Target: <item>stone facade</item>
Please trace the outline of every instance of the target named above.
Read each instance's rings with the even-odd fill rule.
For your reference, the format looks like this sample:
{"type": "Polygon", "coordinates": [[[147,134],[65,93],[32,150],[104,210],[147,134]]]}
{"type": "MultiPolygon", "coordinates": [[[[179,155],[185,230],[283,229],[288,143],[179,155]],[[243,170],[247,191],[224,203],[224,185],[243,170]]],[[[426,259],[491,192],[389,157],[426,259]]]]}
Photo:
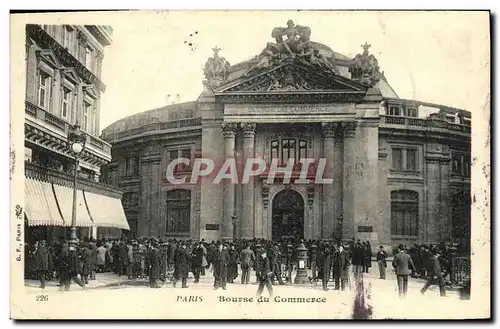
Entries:
{"type": "MultiPolygon", "coordinates": [[[[245,239],[260,238],[351,239],[371,240],[372,246],[421,243],[435,243],[465,238],[452,229],[452,221],[468,226],[470,209],[458,206],[459,201],[470,200],[470,113],[463,110],[397,98],[383,75],[363,61],[363,56],[370,56],[365,45],[364,52],[351,61],[331,59],[329,66],[301,62],[294,56],[266,67],[263,63],[269,60],[261,56],[261,62],[240,63],[228,68],[228,63],[217,67],[218,54],[207,63],[209,74],[203,92],[195,102],[172,105],[120,120],[104,130],[103,137],[113,145],[113,161],[107,171],[113,181],[117,182],[125,192],[138,195],[138,203],[126,209],[135,236],[163,236],[211,240],[241,238],[245,239]],[[169,151],[189,149],[191,158],[208,158],[214,160],[216,169],[226,159],[235,159],[239,165],[247,158],[262,158],[269,165],[274,157],[285,161],[285,152],[293,152],[296,158],[326,159],[324,177],[333,179],[332,184],[320,184],[316,181],[305,184],[294,183],[300,170],[294,170],[292,182],[284,185],[280,179],[267,183],[267,172],[257,176],[247,184],[211,184],[206,177],[196,184],[172,185],[165,180],[169,151]],[[189,190],[189,207],[168,200],[167,191],[176,189],[189,190]],[[124,176],[127,160],[132,154],[137,156],[140,169],[133,178],[124,176]],[[177,113],[191,113],[182,119],[170,120],[165,113],[177,113]],[[174,214],[189,213],[189,218],[168,218],[169,211],[174,214]],[[153,112],[162,119],[147,123],[153,112]],[[167,225],[183,227],[182,232],[168,229],[167,225]],[[189,221],[188,231],[178,220],[189,221]],[[358,76],[345,73],[352,69],[358,76]]],[[[182,169],[189,177],[192,167],[182,169]]]]}

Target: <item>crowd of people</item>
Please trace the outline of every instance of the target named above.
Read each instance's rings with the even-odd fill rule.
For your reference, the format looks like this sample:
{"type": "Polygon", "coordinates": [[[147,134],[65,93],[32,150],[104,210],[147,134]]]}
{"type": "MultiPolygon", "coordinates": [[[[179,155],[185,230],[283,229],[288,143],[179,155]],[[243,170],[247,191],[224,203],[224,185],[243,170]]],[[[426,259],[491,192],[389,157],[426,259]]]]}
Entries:
{"type": "MultiPolygon", "coordinates": [[[[85,239],[74,246],[64,239],[48,245],[43,239],[32,246],[26,245],[25,278],[41,280],[41,288],[45,288],[47,280],[57,280],[62,289],[69,290],[72,280],[83,287],[90,281],[96,279],[96,273],[110,272],[132,279],[149,279],[150,288],[158,288],[170,281],[175,287],[180,280],[183,288],[187,288],[187,280],[189,273],[193,273],[195,285],[210,268],[214,277],[214,289],[226,289],[227,283],[234,283],[241,271],[241,284],[249,284],[252,270],[254,269],[261,293],[264,287],[270,288],[276,281],[282,285],[292,281],[292,273],[297,267],[297,248],[301,243],[308,249],[307,258],[305,263],[312,273],[309,278],[310,282],[322,281],[324,291],[328,289],[328,281],[334,281],[334,289],[344,290],[349,283],[349,268],[351,268],[355,278],[361,273],[370,273],[373,255],[371,243],[352,240],[345,243],[313,240],[271,241],[261,239],[207,242],[203,240],[199,241],[152,238],[124,239],[85,239]]],[[[401,294],[405,295],[405,286],[408,276],[432,278],[427,284],[437,284],[444,290],[445,277],[451,270],[451,261],[445,246],[414,246],[410,248],[401,245],[391,251],[394,255],[393,266],[397,275],[401,294]]],[[[378,266],[380,279],[385,279],[388,253],[381,245],[375,257],[378,266]]]]}

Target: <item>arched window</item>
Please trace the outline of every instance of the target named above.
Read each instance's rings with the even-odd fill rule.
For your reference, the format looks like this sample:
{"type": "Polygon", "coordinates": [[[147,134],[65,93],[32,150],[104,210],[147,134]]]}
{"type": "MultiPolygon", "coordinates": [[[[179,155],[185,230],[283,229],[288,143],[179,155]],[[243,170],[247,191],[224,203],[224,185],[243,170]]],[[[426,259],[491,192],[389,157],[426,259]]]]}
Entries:
{"type": "Polygon", "coordinates": [[[191,194],[190,190],[180,189],[175,189],[167,192],[167,204],[166,233],[190,233],[190,218],[191,198],[191,194]]]}
{"type": "Polygon", "coordinates": [[[408,190],[391,191],[391,234],[401,236],[411,236],[418,237],[418,205],[419,201],[417,192],[408,190]]]}

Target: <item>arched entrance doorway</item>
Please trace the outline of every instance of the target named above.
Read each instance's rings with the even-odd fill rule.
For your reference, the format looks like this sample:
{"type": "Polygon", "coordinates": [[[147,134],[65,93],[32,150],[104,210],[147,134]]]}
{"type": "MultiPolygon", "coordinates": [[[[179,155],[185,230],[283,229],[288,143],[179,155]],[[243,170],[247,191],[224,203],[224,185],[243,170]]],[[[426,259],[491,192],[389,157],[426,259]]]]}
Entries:
{"type": "Polygon", "coordinates": [[[299,238],[304,238],[304,202],[302,196],[297,191],[291,190],[283,190],[274,197],[272,204],[272,239],[275,240],[299,238]]]}

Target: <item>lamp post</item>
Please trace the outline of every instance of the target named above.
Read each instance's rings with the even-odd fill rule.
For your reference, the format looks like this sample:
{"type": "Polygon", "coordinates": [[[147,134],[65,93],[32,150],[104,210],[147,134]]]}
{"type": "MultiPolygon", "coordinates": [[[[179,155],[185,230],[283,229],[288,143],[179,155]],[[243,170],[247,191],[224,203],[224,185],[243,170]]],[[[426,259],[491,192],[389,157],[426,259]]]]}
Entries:
{"type": "Polygon", "coordinates": [[[237,235],[235,234],[237,234],[236,230],[237,218],[236,214],[233,214],[231,217],[233,228],[233,241],[235,240],[237,235]]]}
{"type": "Polygon", "coordinates": [[[85,133],[81,131],[78,123],[76,123],[70,130],[68,134],[68,142],[71,150],[74,154],[74,166],[73,189],[73,195],[72,212],[70,238],[69,245],[75,247],[78,243],[76,223],[77,201],[77,174],[79,162],[78,159],[79,154],[83,152],[85,146],[86,138],[85,133]]]}

